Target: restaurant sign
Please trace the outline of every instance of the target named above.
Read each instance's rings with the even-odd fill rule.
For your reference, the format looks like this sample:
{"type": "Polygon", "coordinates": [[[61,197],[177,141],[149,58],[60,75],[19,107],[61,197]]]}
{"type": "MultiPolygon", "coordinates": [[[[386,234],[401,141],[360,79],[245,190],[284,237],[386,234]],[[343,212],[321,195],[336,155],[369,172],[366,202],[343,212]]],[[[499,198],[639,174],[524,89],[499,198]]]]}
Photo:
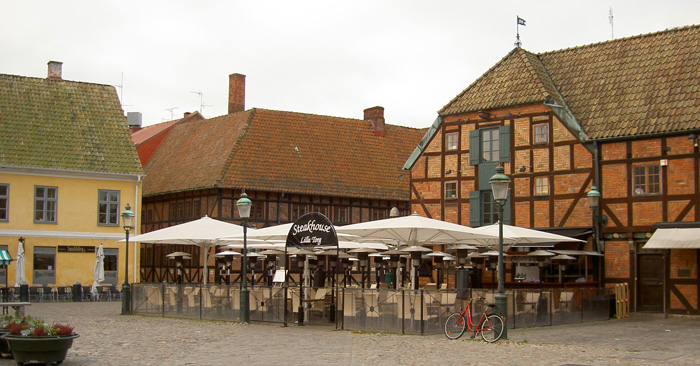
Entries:
{"type": "Polygon", "coordinates": [[[82,253],[95,253],[96,250],[94,246],[60,246],[59,244],[57,252],[61,252],[82,253]]]}
{"type": "Polygon", "coordinates": [[[338,241],[334,226],[326,216],[320,213],[314,212],[302,216],[293,223],[288,234],[286,246],[302,247],[331,246],[338,246],[338,241]]]}

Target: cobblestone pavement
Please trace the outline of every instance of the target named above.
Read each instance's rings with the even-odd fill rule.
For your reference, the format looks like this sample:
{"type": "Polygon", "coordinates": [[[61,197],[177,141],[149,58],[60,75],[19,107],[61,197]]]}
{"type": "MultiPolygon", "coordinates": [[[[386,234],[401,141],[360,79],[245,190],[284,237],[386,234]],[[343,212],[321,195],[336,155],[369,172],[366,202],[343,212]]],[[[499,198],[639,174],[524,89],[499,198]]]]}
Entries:
{"type": "MultiPolygon", "coordinates": [[[[490,344],[464,336],[460,340],[450,341],[442,335],[421,336],[354,332],[318,326],[296,326],[282,327],[278,324],[241,324],[234,322],[205,321],[139,316],[121,316],[121,302],[78,303],[36,303],[27,308],[27,313],[45,320],[67,323],[75,327],[80,336],[73,344],[64,365],[261,365],[285,364],[306,365],[436,365],[444,364],[569,365],[700,365],[700,349],[697,338],[700,333],[700,317],[677,318],[643,317],[571,325],[509,330],[509,340],[490,344]]],[[[1,359],[0,366],[16,364],[10,359],[1,359]]]]}

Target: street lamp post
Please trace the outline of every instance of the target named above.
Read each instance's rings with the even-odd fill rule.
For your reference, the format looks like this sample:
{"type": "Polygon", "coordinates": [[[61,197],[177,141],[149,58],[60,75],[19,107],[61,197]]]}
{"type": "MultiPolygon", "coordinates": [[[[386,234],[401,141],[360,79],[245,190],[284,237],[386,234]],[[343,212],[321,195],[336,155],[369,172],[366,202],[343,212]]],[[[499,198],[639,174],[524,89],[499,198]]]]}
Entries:
{"type": "Polygon", "coordinates": [[[247,259],[247,222],[249,217],[252,204],[251,200],[247,198],[247,194],[243,191],[240,198],[236,203],[240,217],[242,221],[243,225],[244,242],[243,247],[243,260],[241,264],[242,277],[242,281],[240,303],[240,321],[246,323],[250,323],[249,302],[249,290],[247,286],[247,268],[248,264],[247,259]]]}
{"type": "MultiPolygon", "coordinates": [[[[507,198],[510,181],[509,177],[505,175],[503,166],[499,165],[496,169],[496,173],[490,178],[490,182],[494,200],[498,207],[499,229],[498,264],[498,287],[497,294],[495,298],[496,308],[496,312],[507,318],[507,298],[505,294],[504,284],[505,280],[503,249],[503,218],[504,208],[507,198]]],[[[503,338],[507,340],[507,325],[503,330],[503,338]]]]}
{"type": "Polygon", "coordinates": [[[129,233],[134,227],[134,222],[135,214],[131,210],[131,206],[127,204],[124,211],[121,214],[123,222],[123,227],[125,231],[126,239],[125,264],[125,278],[123,284],[121,293],[122,303],[122,315],[126,315],[131,313],[131,299],[130,286],[128,280],[129,245],[129,233]]]}

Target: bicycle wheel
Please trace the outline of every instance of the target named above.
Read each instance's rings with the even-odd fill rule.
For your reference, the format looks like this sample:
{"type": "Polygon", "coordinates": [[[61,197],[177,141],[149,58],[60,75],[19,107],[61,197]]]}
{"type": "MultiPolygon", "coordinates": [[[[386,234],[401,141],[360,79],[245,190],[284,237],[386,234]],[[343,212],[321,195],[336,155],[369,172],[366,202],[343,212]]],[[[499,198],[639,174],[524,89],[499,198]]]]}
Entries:
{"type": "Polygon", "coordinates": [[[464,333],[466,326],[466,320],[461,313],[454,313],[447,318],[444,328],[444,332],[448,339],[458,339],[464,333]]]}
{"type": "Polygon", "coordinates": [[[480,333],[484,341],[491,343],[496,341],[500,339],[503,334],[505,323],[503,319],[500,315],[494,314],[489,314],[482,322],[479,327],[481,329],[480,333]]]}

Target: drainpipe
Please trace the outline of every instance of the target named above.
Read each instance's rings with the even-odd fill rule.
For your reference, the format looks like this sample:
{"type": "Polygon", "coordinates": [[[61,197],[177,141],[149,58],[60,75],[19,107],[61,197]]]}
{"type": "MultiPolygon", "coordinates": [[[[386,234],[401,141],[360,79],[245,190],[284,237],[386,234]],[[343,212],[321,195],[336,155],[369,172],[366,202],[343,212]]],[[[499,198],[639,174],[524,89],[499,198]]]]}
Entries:
{"type": "MultiPolygon", "coordinates": [[[[134,196],[134,212],[140,213],[140,207],[138,198],[139,196],[139,185],[142,180],[146,175],[137,175],[137,181],[135,185],[134,196]]],[[[132,283],[136,283],[137,265],[137,251],[136,253],[137,243],[133,241],[133,253],[134,257],[133,262],[133,279],[132,283]]],[[[137,220],[138,225],[134,225],[134,234],[137,235],[140,233],[140,223],[143,218],[141,220],[137,220]]],[[[125,259],[128,260],[128,258],[125,259]]]]}

